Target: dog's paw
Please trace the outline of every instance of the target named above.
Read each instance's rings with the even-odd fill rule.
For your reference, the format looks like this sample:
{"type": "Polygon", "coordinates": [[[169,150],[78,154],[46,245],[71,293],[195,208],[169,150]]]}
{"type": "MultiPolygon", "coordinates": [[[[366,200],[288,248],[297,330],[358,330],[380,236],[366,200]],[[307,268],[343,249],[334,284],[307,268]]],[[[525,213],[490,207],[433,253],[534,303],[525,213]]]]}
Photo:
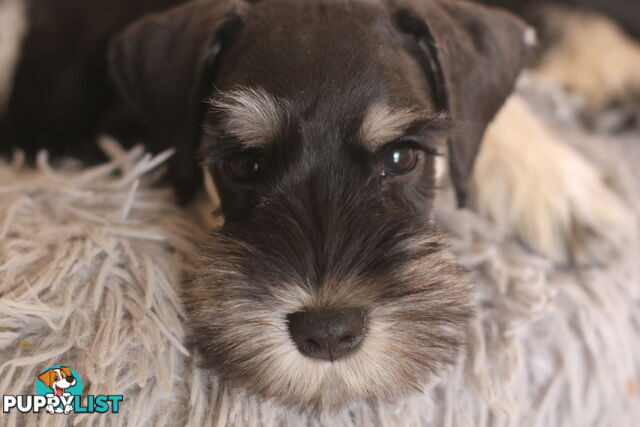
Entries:
{"type": "Polygon", "coordinates": [[[622,236],[632,217],[627,207],[616,194],[605,182],[596,167],[574,150],[557,139],[553,133],[520,96],[514,95],[507,102],[488,129],[474,169],[472,203],[478,211],[509,232],[514,234],[531,249],[559,263],[575,262],[580,263],[599,261],[619,244],[618,233],[622,236]]]}

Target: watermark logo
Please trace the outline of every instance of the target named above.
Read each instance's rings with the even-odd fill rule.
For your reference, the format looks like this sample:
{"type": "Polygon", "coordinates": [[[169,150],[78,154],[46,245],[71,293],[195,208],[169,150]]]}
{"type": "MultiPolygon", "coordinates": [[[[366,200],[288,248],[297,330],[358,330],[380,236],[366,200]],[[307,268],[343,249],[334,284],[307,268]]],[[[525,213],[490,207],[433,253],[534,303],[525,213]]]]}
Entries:
{"type": "Polygon", "coordinates": [[[89,395],[83,396],[83,383],[78,373],[68,365],[54,365],[39,373],[35,385],[35,395],[3,395],[2,404],[3,413],[8,413],[13,410],[23,413],[35,413],[46,412],[50,414],[63,414],[67,415],[72,412],[81,413],[119,413],[120,405],[123,400],[123,395],[89,395]]]}
{"type": "Polygon", "coordinates": [[[80,377],[77,372],[68,366],[54,365],[40,374],[35,388],[37,396],[46,396],[48,404],[45,406],[45,410],[51,414],[58,413],[62,413],[69,414],[73,409],[73,401],[76,396],[82,396],[82,382],[80,377]]]}

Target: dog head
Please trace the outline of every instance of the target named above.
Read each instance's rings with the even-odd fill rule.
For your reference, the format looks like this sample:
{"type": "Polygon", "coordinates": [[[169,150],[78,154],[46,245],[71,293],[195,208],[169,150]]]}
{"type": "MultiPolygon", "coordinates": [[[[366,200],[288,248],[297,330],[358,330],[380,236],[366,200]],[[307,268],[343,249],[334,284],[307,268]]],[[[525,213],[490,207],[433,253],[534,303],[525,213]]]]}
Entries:
{"type": "Polygon", "coordinates": [[[455,361],[464,342],[466,324],[471,315],[470,288],[430,213],[437,184],[436,164],[448,154],[452,180],[463,203],[466,183],[483,131],[510,91],[526,55],[525,26],[510,15],[460,1],[264,0],[251,5],[229,1],[195,2],[141,21],[124,32],[112,45],[111,58],[114,77],[130,104],[162,135],[180,142],[184,151],[176,157],[179,170],[197,171],[191,163],[182,164],[181,156],[192,155],[202,121],[206,130],[201,142],[204,162],[214,175],[226,223],[207,240],[195,279],[186,290],[185,301],[193,338],[205,361],[228,380],[289,405],[321,408],[341,406],[354,399],[394,399],[428,385],[444,368],[455,361]]]}
{"type": "Polygon", "coordinates": [[[56,395],[60,396],[67,389],[75,385],[76,381],[69,366],[62,366],[55,369],[49,369],[37,377],[48,387],[52,389],[56,395]]]}

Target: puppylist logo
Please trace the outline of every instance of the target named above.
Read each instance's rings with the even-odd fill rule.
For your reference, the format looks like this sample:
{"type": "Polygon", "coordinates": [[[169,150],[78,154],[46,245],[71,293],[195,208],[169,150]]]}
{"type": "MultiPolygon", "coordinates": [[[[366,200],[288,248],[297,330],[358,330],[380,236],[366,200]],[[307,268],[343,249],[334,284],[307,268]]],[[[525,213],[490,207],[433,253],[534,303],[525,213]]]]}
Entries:
{"type": "Polygon", "coordinates": [[[35,413],[46,412],[50,414],[63,414],[67,415],[72,412],[81,413],[119,413],[120,404],[123,400],[123,395],[88,395],[83,400],[83,383],[77,372],[69,366],[63,365],[53,365],[40,373],[37,378],[35,386],[36,395],[3,395],[2,407],[3,413],[8,413],[13,410],[23,413],[35,413]]]}

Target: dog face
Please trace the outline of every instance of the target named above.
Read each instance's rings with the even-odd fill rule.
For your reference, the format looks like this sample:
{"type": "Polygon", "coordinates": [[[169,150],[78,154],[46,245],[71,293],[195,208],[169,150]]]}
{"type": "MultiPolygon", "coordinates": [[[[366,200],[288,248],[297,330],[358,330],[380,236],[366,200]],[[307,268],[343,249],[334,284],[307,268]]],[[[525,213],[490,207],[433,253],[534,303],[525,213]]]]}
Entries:
{"type": "Polygon", "coordinates": [[[61,396],[65,390],[75,385],[76,381],[71,372],[70,367],[62,366],[60,368],[54,369],[50,369],[43,373],[38,377],[46,386],[52,389],[57,396],[61,396]]]}
{"type": "Polygon", "coordinates": [[[165,135],[179,135],[188,143],[201,116],[207,129],[202,141],[204,164],[213,171],[226,223],[208,238],[193,282],[184,295],[193,339],[205,362],[229,380],[282,403],[319,409],[341,406],[354,399],[394,399],[425,387],[446,366],[454,362],[464,342],[465,327],[471,315],[470,286],[446,246],[443,236],[430,214],[437,183],[436,162],[448,152],[459,197],[463,201],[466,178],[484,128],[509,92],[525,54],[524,27],[512,17],[464,3],[404,2],[270,0],[252,5],[198,3],[150,18],[129,28],[113,45],[111,56],[115,79],[134,108],[165,135]],[[147,49],[169,44],[188,71],[168,92],[155,89],[149,78],[162,85],[163,65],[147,49]],[[171,109],[175,102],[185,111],[171,109]]]}

